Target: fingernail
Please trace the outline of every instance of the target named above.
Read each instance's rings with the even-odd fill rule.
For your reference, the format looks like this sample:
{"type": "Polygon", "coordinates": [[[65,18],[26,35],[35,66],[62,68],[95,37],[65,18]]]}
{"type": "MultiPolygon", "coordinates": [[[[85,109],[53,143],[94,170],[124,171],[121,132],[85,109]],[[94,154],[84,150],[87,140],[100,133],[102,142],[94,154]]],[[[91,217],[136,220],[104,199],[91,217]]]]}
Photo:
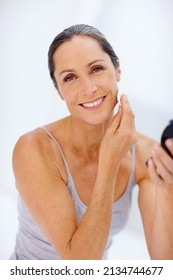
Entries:
{"type": "Polygon", "coordinates": [[[158,150],[159,146],[159,145],[155,143],[152,148],[151,153],[154,155],[157,150],[158,150]]]}
{"type": "Polygon", "coordinates": [[[149,163],[152,159],[152,157],[151,157],[145,162],[147,163],[145,163],[148,168],[149,163]]]}
{"type": "Polygon", "coordinates": [[[170,138],[165,141],[166,146],[171,147],[173,143],[173,138],[170,138]]]}

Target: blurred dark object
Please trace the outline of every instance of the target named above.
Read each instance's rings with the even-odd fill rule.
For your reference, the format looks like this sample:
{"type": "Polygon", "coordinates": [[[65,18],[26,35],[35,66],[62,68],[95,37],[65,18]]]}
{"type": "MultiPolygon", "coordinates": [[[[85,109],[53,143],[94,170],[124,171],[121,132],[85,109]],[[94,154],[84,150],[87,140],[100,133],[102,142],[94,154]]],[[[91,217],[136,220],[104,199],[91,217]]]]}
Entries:
{"type": "Polygon", "coordinates": [[[165,145],[165,142],[168,138],[173,140],[173,120],[170,120],[168,125],[163,132],[161,138],[161,145],[166,152],[171,156],[172,159],[173,157],[170,152],[165,145]]]}

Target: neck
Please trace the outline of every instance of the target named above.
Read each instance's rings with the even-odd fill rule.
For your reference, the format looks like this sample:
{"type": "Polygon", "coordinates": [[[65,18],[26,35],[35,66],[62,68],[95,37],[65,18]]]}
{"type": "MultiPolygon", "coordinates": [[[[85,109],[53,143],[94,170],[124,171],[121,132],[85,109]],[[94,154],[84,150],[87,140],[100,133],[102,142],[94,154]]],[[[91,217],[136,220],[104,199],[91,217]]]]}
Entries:
{"type": "Polygon", "coordinates": [[[70,124],[71,128],[71,138],[72,148],[75,152],[86,155],[89,157],[97,156],[98,155],[101,142],[107,128],[110,124],[112,120],[112,117],[106,122],[104,124],[96,125],[92,125],[85,123],[82,121],[78,119],[73,117],[69,117],[70,124]]]}

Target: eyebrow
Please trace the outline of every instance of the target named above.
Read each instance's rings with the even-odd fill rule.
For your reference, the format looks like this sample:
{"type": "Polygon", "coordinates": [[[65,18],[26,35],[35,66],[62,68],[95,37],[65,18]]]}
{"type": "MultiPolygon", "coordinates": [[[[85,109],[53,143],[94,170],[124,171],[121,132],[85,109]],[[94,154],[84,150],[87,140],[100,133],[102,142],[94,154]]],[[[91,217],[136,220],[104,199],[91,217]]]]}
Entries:
{"type": "Polygon", "coordinates": [[[88,64],[87,66],[90,66],[95,63],[99,62],[103,62],[105,60],[101,59],[96,59],[98,60],[95,60],[88,64]]]}
{"type": "Polygon", "coordinates": [[[73,72],[76,70],[72,69],[66,69],[68,70],[64,70],[60,72],[59,76],[60,76],[64,73],[73,72]]]}
{"type": "MultiPolygon", "coordinates": [[[[97,59],[93,61],[88,64],[87,67],[89,67],[95,63],[99,62],[103,62],[105,60],[101,59],[97,59]]],[[[75,70],[73,69],[65,69],[67,70],[62,70],[59,75],[60,76],[64,73],[75,72],[75,70]]]]}

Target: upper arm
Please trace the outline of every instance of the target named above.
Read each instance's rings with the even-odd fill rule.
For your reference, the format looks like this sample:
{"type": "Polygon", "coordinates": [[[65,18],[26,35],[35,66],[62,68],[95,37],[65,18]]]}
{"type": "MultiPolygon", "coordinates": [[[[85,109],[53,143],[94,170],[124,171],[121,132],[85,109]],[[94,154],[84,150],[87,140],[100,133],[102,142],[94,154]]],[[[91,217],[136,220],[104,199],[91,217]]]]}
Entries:
{"type": "Polygon", "coordinates": [[[13,167],[17,185],[19,190],[30,212],[50,242],[55,248],[61,256],[64,259],[68,253],[68,243],[77,227],[76,217],[74,205],[71,197],[66,185],[65,176],[63,173],[63,165],[59,162],[62,160],[60,154],[56,153],[48,141],[42,141],[39,136],[28,135],[20,138],[14,149],[13,158],[13,167]]]}
{"type": "Polygon", "coordinates": [[[155,209],[155,188],[153,184],[150,179],[151,178],[149,178],[140,182],[139,187],[138,202],[142,220],[143,224],[144,231],[146,239],[148,249],[150,252],[151,242],[151,236],[153,223],[154,219],[155,209]]]}
{"type": "Polygon", "coordinates": [[[146,240],[149,251],[150,251],[151,244],[152,228],[154,219],[155,211],[155,186],[150,177],[149,174],[146,164],[146,162],[151,155],[151,148],[154,142],[153,140],[149,138],[144,136],[140,136],[139,138],[139,142],[137,146],[137,155],[136,162],[137,160],[136,169],[136,174],[138,186],[139,186],[138,203],[143,224],[146,240]]]}

